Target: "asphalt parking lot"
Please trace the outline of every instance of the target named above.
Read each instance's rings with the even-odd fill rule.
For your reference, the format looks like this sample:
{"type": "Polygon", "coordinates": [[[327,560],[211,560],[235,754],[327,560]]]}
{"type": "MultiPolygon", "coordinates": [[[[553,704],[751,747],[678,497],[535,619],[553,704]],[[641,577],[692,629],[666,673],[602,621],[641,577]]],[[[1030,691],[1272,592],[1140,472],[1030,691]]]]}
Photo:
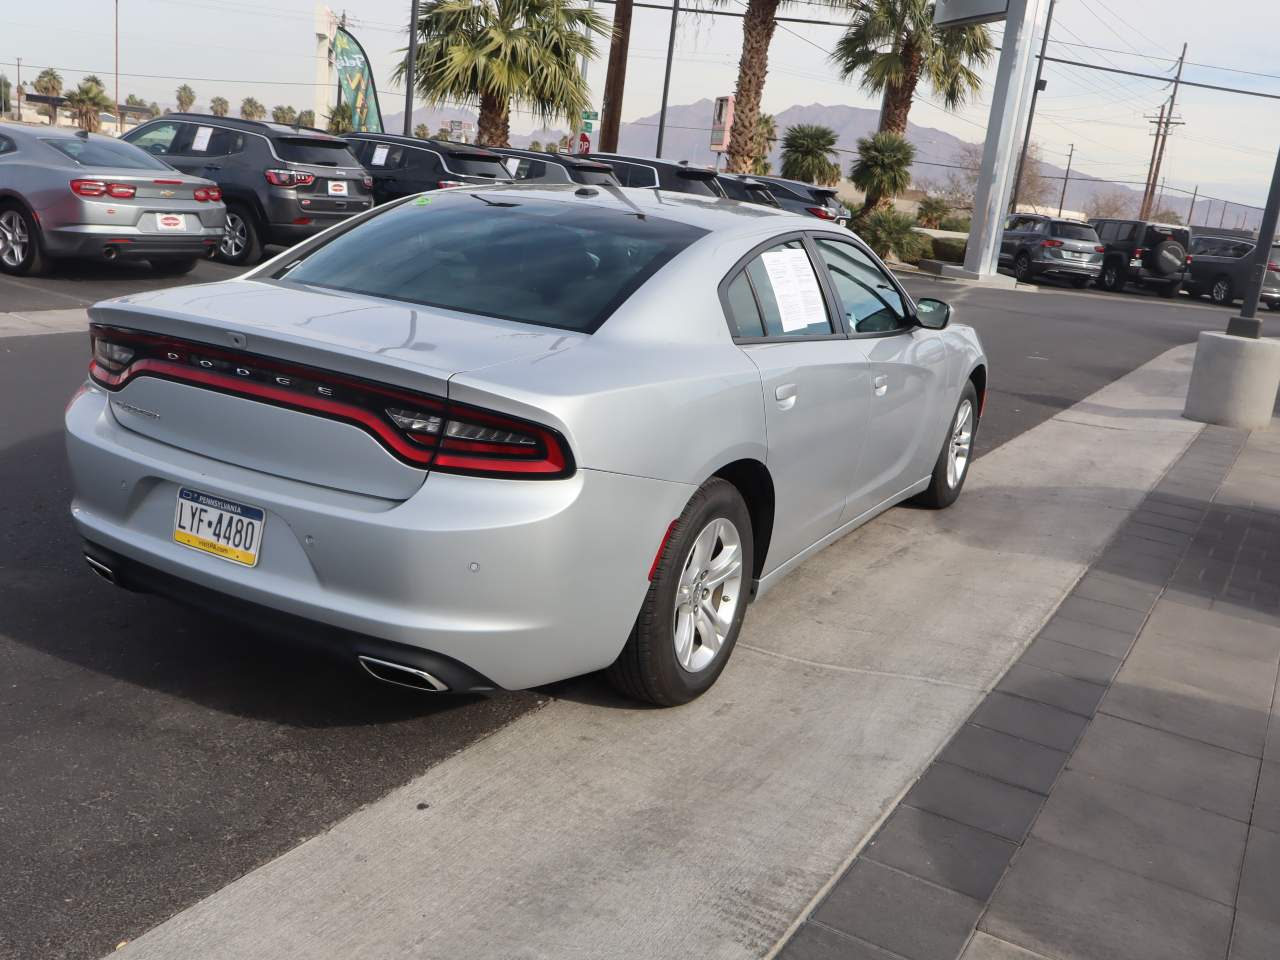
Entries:
{"type": "MultiPolygon", "coordinates": [[[[0,404],[21,414],[0,419],[0,488],[6,495],[0,538],[0,738],[8,772],[0,786],[0,957],[97,957],[451,755],[552,697],[611,697],[594,677],[541,691],[476,698],[431,699],[367,682],[349,668],[322,661],[226,624],[197,618],[175,605],[114,590],[84,569],[67,514],[69,491],[60,430],[63,405],[82,378],[88,344],[81,333],[0,339],[0,404]]],[[[1225,323],[1227,312],[1196,303],[1058,289],[996,291],[913,276],[906,281],[913,292],[948,299],[981,332],[991,360],[991,391],[978,445],[979,457],[1167,350],[1225,323]]],[[[63,267],[46,279],[0,279],[0,311],[57,310],[175,281],[152,277],[145,266],[63,267]]],[[[204,262],[183,283],[225,279],[236,271],[204,262]]]]}

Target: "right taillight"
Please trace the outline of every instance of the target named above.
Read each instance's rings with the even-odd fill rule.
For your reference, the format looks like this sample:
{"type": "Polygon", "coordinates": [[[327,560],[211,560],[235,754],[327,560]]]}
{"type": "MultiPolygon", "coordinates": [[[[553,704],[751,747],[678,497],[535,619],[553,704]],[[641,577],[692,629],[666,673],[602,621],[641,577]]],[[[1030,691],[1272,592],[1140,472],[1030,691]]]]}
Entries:
{"type": "Polygon", "coordinates": [[[1098,245],[1093,249],[1098,253],[1105,253],[1106,247],[1102,245],[1098,245]]]}
{"type": "Polygon", "coordinates": [[[1280,265],[1273,261],[1269,261],[1267,265],[1267,272],[1280,272],[1280,265]]]}
{"type": "Polygon", "coordinates": [[[827,208],[818,206],[806,207],[807,212],[816,217],[826,220],[836,220],[835,214],[827,208]]]}
{"type": "Polygon", "coordinates": [[[215,202],[220,201],[222,196],[220,187],[215,187],[205,188],[196,188],[193,195],[195,200],[199,202],[215,202]]]}
{"type": "Polygon", "coordinates": [[[268,182],[274,186],[291,187],[307,186],[315,182],[315,176],[311,174],[287,169],[267,169],[264,173],[268,182]]]}
{"type": "Polygon", "coordinates": [[[442,180],[438,182],[438,188],[445,189],[465,186],[465,183],[461,181],[451,180],[442,180]]]}
{"type": "Polygon", "coordinates": [[[1053,239],[1047,239],[1042,242],[1041,246],[1045,248],[1058,248],[1064,246],[1064,241],[1053,239]]]}
{"type": "Polygon", "coordinates": [[[432,468],[473,475],[496,477],[561,477],[573,472],[566,444],[554,431],[536,424],[477,408],[449,403],[443,413],[387,406],[386,414],[397,427],[414,442],[436,450],[432,468]]]}

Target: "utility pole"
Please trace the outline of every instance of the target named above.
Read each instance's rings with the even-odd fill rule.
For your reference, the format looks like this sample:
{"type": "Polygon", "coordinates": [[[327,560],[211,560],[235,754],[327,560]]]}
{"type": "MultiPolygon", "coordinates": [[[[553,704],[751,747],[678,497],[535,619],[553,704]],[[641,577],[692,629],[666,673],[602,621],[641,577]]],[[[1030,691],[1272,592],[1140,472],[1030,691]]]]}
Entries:
{"type": "Polygon", "coordinates": [[[1032,93],[1024,138],[1011,198],[1010,213],[1016,212],[1023,175],[1028,153],[1038,94],[1047,85],[1042,76],[1056,0],[1050,0],[1037,67],[1035,82],[1032,93]]]}
{"type": "Polygon", "coordinates": [[[115,91],[117,130],[117,137],[123,133],[123,116],[120,105],[119,54],[119,0],[115,0],[114,8],[115,18],[114,28],[115,32],[115,91]]]}
{"type": "Polygon", "coordinates": [[[1187,223],[1189,227],[1193,225],[1195,208],[1198,196],[1198,183],[1193,190],[1193,195],[1189,209],[1187,223]]]}
{"type": "Polygon", "coordinates": [[[620,125],[620,114],[624,96],[626,64],[627,60],[634,0],[617,0],[614,10],[614,28],[611,41],[602,108],[600,139],[600,151],[612,152],[617,150],[620,125]]]}
{"type": "MultiPolygon", "coordinates": [[[[1066,174],[1063,180],[1063,184],[1058,212],[1058,217],[1062,216],[1065,203],[1065,198],[1069,181],[1074,151],[1074,143],[1069,145],[1070,150],[1066,170],[1066,174]]],[[[1049,11],[1052,12],[1052,6],[1049,11]]]]}
{"type": "MultiPolygon", "coordinates": [[[[1159,176],[1166,144],[1171,126],[1176,125],[1174,119],[1177,97],[1188,45],[1184,43],[1173,85],[1173,89],[1169,101],[1169,106],[1164,125],[1164,131],[1158,142],[1158,148],[1151,179],[1151,193],[1154,193],[1159,176]]],[[[1151,213],[1149,206],[1140,214],[1144,219],[1151,213]]]]}
{"type": "Polygon", "coordinates": [[[669,90],[673,61],[674,46],[677,30],[677,20],[680,9],[679,0],[673,0],[662,96],[661,100],[656,149],[656,158],[661,159],[662,155],[669,90]]]}
{"type": "Polygon", "coordinates": [[[1159,188],[1159,195],[1153,205],[1152,213],[1160,212],[1163,208],[1163,199],[1165,191],[1165,178],[1161,176],[1159,188]]]}
{"type": "Polygon", "coordinates": [[[22,90],[21,71],[22,57],[16,57],[17,71],[16,96],[17,110],[17,118],[18,122],[22,122],[22,90]]]}
{"type": "Polygon", "coordinates": [[[403,125],[403,135],[407,137],[412,135],[412,120],[414,96],[415,74],[418,39],[418,0],[411,0],[411,15],[409,25],[409,40],[405,74],[405,105],[403,125]]]}
{"type": "MultiPolygon", "coordinates": [[[[1149,198],[1152,191],[1152,178],[1155,167],[1156,158],[1164,125],[1166,107],[1162,103],[1158,118],[1154,119],[1156,126],[1151,157],[1149,163],[1149,167],[1139,211],[1139,219],[1145,219],[1149,198]]],[[[1153,119],[1148,117],[1149,121],[1153,119]]]]}

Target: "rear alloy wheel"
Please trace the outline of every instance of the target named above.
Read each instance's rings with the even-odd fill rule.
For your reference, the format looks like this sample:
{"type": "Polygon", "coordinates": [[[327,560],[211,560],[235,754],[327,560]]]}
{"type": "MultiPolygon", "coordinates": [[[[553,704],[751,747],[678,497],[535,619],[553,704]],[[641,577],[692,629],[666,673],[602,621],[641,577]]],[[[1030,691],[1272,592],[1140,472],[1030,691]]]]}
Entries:
{"type": "Polygon", "coordinates": [[[972,381],[968,381],[963,390],[941,451],[936,462],[929,487],[915,498],[915,503],[935,509],[947,508],[957,500],[963,488],[970,464],[978,426],[978,399],[976,389],[972,381]]]}
{"type": "Polygon", "coordinates": [[[1117,261],[1113,260],[1104,265],[1101,276],[1101,287],[1110,292],[1121,292],[1124,288],[1127,279],[1124,267],[1117,261]]]}
{"type": "Polygon", "coordinates": [[[0,271],[12,275],[35,275],[42,272],[45,264],[37,226],[25,210],[14,204],[0,206],[0,271]]]}
{"type": "Polygon", "coordinates": [[[1031,263],[1029,255],[1024,252],[1017,254],[1014,263],[1014,270],[1015,278],[1020,282],[1030,282],[1031,278],[1031,263]]]}
{"type": "Polygon", "coordinates": [[[1210,290],[1210,299],[1214,304],[1222,306],[1230,305],[1234,299],[1234,293],[1230,279],[1227,277],[1224,276],[1216,278],[1210,290]]]}
{"type": "Polygon", "coordinates": [[[753,568],[753,544],[750,517],[738,489],[723,479],[712,478],[697,491],[675,523],[658,560],[650,587],[634,628],[617,660],[606,670],[611,683],[624,695],[665,707],[690,702],[712,686],[724,668],[739,633],[746,609],[753,568]]]}
{"type": "Polygon", "coordinates": [[[256,263],[261,257],[262,249],[257,226],[251,213],[241,205],[228,206],[224,235],[218,248],[217,259],[230,264],[239,265],[256,263]]]}
{"type": "Polygon", "coordinates": [[[191,272],[199,260],[196,258],[169,257],[171,258],[153,258],[149,260],[150,265],[154,272],[163,276],[180,276],[191,272]]]}

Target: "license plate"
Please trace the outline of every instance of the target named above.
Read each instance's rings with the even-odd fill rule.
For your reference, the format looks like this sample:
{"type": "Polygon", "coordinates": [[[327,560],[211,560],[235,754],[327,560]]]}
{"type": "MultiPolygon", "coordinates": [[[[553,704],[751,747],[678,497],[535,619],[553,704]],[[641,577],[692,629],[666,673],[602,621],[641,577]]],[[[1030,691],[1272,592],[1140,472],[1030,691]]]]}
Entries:
{"type": "Polygon", "coordinates": [[[181,214],[156,214],[156,223],[159,230],[164,231],[185,231],[186,227],[185,215],[181,214]]]}
{"type": "Polygon", "coordinates": [[[253,567],[257,565],[265,522],[264,510],[184,487],[178,490],[173,536],[175,542],[238,564],[253,567]]]}
{"type": "Polygon", "coordinates": [[[348,195],[348,185],[346,181],[336,180],[332,180],[328,182],[328,191],[329,195],[340,196],[344,196],[348,195]]]}

